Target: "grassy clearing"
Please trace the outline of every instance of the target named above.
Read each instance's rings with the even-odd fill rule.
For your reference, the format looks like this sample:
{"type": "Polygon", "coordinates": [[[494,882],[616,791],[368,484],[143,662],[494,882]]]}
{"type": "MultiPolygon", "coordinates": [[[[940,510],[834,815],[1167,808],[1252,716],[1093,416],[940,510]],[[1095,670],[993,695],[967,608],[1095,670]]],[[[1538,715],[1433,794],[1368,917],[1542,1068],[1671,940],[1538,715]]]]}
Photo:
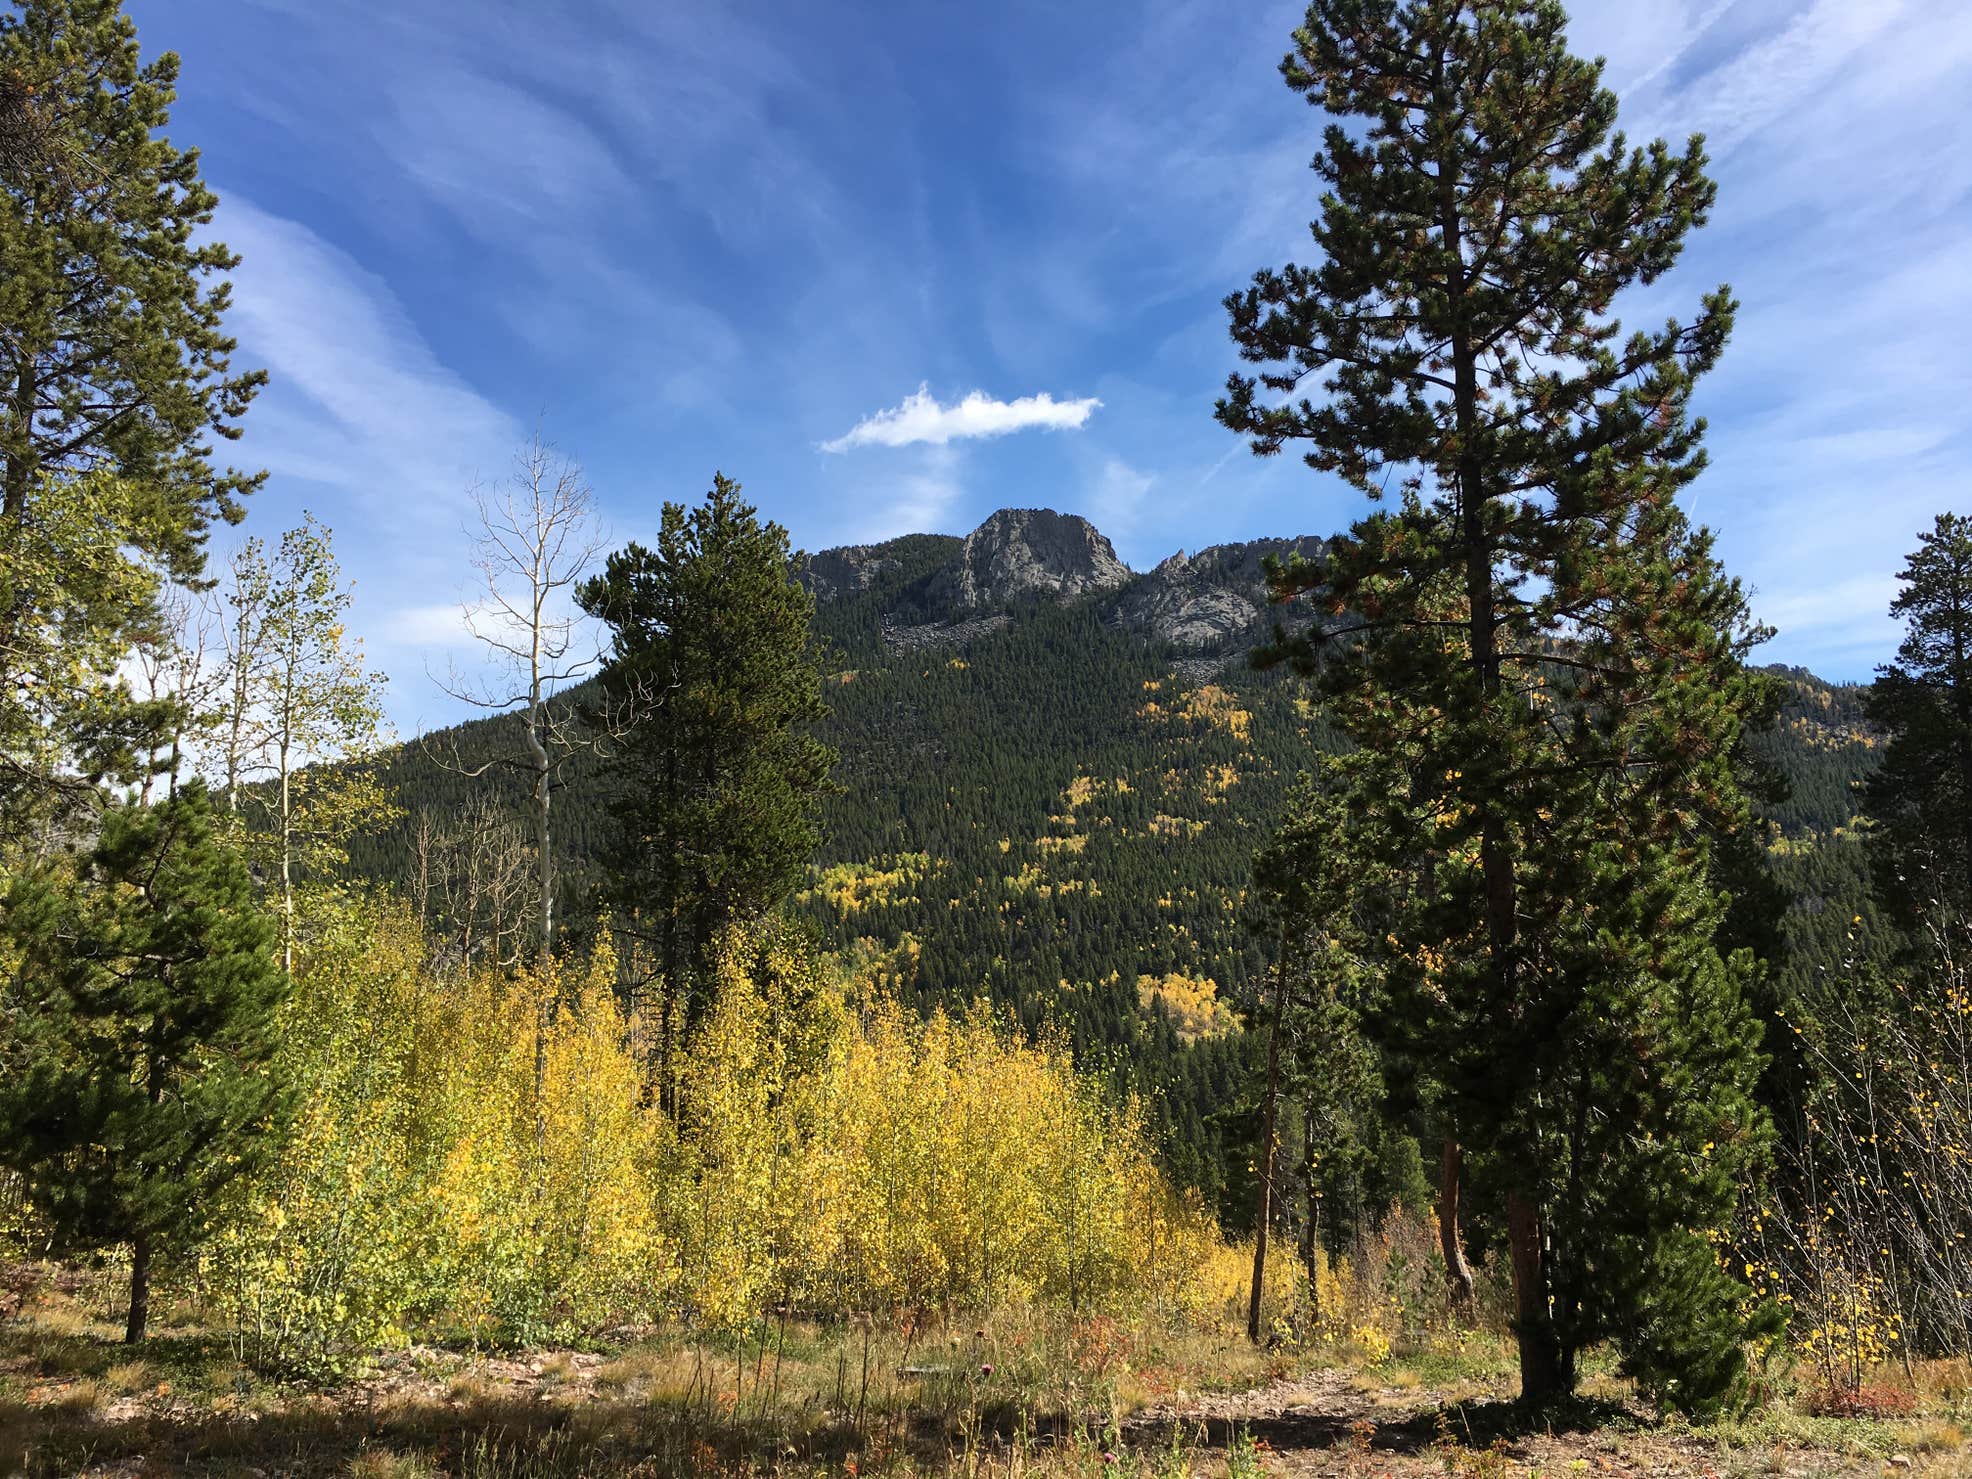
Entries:
{"type": "Polygon", "coordinates": [[[1531,1418],[1514,1404],[1510,1345],[1485,1333],[1426,1332],[1377,1360],[1351,1345],[1250,1347],[1232,1318],[1194,1323],[1010,1311],[979,1320],[761,1321],[741,1338],[697,1342],[676,1329],[620,1331],[586,1349],[499,1351],[458,1343],[385,1352],[364,1374],[329,1386],[267,1380],[241,1365],[225,1342],[186,1324],[168,1328],[136,1357],[116,1342],[116,1323],[84,1293],[44,1285],[0,1326],[0,1473],[95,1475],[473,1476],[477,1479],[588,1479],[605,1475],[808,1475],[847,1479],[934,1473],[986,1479],[1256,1479],[1266,1475],[1425,1476],[1482,1479],[1592,1473],[1802,1476],[1873,1473],[1957,1474],[1972,1471],[1967,1371],[1941,1365],[1918,1368],[1910,1386],[1918,1411],[1900,1420],[1808,1416],[1797,1393],[1732,1422],[1700,1427],[1652,1419],[1609,1372],[1594,1372],[1577,1404],[1531,1418]]]}

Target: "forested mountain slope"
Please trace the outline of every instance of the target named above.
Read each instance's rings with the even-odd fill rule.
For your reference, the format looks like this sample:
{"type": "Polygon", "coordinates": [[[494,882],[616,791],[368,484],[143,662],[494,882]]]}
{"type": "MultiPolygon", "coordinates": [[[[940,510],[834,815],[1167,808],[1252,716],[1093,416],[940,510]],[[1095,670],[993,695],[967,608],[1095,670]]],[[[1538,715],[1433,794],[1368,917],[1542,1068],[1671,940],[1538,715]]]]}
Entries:
{"type": "MultiPolygon", "coordinates": [[[[1035,1029],[1058,1023],[1085,1060],[1104,1061],[1156,1104],[1178,1172],[1222,1195],[1226,1137],[1251,1133],[1237,1112],[1248,1062],[1238,1023],[1267,955],[1243,904],[1252,855],[1279,816],[1290,780],[1329,737],[1292,679],[1253,672],[1244,657],[1267,624],[1262,560],[1293,547],[1318,559],[1323,542],[1309,538],[1217,547],[1133,575],[1085,520],[1039,511],[1005,510],[966,538],[921,535],[809,556],[803,564],[830,657],[828,738],[842,754],[812,884],[797,903],[837,947],[859,958],[905,1000],[963,1005],[985,996],[1035,1029]]],[[[1783,998],[1797,972],[1834,970],[1875,925],[1852,827],[1852,786],[1874,755],[1854,691],[1791,669],[1782,721],[1755,746],[1791,784],[1791,797],[1773,808],[1770,860],[1796,904],[1785,931],[1794,953],[1777,968],[1783,998]]],[[[498,777],[470,781],[431,758],[452,755],[469,768],[514,740],[495,719],[408,744],[385,767],[407,816],[389,831],[365,840],[352,860],[359,874],[400,884],[412,876],[416,815],[456,812],[475,790],[501,792],[498,777]]],[[[608,822],[595,766],[575,765],[557,798],[558,834],[569,852],[569,919],[581,919],[588,864],[608,822]]]]}
{"type": "Polygon", "coordinates": [[[1789,796],[1770,807],[1769,866],[1790,903],[1783,932],[1787,954],[1774,966],[1782,999],[1798,997],[1810,976],[1839,976],[1849,962],[1884,962],[1893,951],[1892,928],[1882,916],[1870,888],[1860,831],[1858,782],[1872,772],[1880,757],[1880,740],[1864,718],[1861,686],[1828,684],[1799,668],[1774,668],[1787,693],[1775,728],[1755,738],[1754,750],[1773,765],[1788,785],[1789,796]]]}

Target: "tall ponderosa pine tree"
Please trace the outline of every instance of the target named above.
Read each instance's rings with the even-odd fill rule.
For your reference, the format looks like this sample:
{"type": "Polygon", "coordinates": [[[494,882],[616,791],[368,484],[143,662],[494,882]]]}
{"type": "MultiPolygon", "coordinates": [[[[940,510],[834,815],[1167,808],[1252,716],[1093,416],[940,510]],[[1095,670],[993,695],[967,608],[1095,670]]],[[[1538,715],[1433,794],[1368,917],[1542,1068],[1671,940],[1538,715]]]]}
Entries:
{"type": "Polygon", "coordinates": [[[1745,823],[1731,760],[1758,681],[1744,670],[1745,603],[1674,501],[1704,465],[1688,398],[1725,343],[1735,305],[1721,288],[1691,322],[1622,338],[1610,311],[1620,290],[1663,274],[1714,200],[1701,147],[1628,149],[1597,65],[1569,55],[1556,0],[1319,0],[1282,66],[1288,85],[1335,116],[1313,167],[1328,186],[1312,229],[1320,265],[1262,272],[1227,304],[1242,357],[1267,367],[1256,379],[1234,374],[1218,415],[1264,455],[1302,443],[1308,464],[1400,506],[1363,519],[1319,571],[1302,562],[1278,574],[1282,599],[1319,591],[1331,615],[1322,632],[1282,641],[1277,652],[1322,675],[1333,718],[1377,775],[1350,800],[1355,845],[1416,868],[1388,929],[1381,1033],[1440,1083],[1445,1107],[1482,1158],[1506,1208],[1524,1395],[1539,1400],[1572,1387],[1576,1352],[1606,1337],[1646,1389],[1687,1408],[1717,1402],[1741,1372],[1747,1293],[1714,1248],[1769,1130],[1750,1093],[1762,1059],[1743,998],[1753,962],[1716,947],[1724,900],[1708,884],[1709,837],[1745,823]]]}
{"type": "Polygon", "coordinates": [[[87,169],[8,176],[0,222],[0,315],[8,350],[0,377],[0,505],[9,528],[22,519],[38,479],[45,474],[109,466],[123,473],[143,500],[145,549],[167,561],[173,575],[195,576],[202,565],[200,538],[211,516],[239,517],[239,498],[261,479],[213,467],[206,437],[237,438],[237,420],[266,376],[230,370],[234,342],[220,328],[230,289],[220,276],[238,262],[223,244],[193,239],[218,204],[199,178],[197,152],[177,149],[162,136],[174,94],[179,58],[168,52],[146,65],[118,0],[27,0],[18,13],[0,17],[0,74],[28,78],[42,125],[87,169]]]}
{"type": "Polygon", "coordinates": [[[43,105],[38,101],[35,81],[17,70],[0,73],[0,178],[23,182],[49,170],[66,174],[74,162],[60,147],[43,105]]]}
{"type": "Polygon", "coordinates": [[[1866,698],[1866,713],[1890,736],[1881,767],[1868,783],[1865,805],[1874,824],[1868,842],[1879,896],[1908,923],[1933,906],[1945,905],[1957,920],[1972,919],[1972,519],[1943,513],[1907,560],[1890,612],[1908,625],[1896,662],[1882,667],[1866,698]]]}
{"type": "Polygon", "coordinates": [[[17,965],[4,1000],[15,1025],[6,1073],[0,1076],[0,1156],[26,1179],[31,1202],[71,1249],[130,1243],[134,1254],[127,1340],[144,1339],[152,1258],[173,1251],[208,1211],[218,1188],[254,1166],[282,1095],[266,1070],[275,1053],[274,1022],[287,983],[274,958],[275,927],[256,906],[246,866],[215,833],[212,806],[203,784],[195,781],[156,807],[115,807],[105,814],[100,839],[74,875],[51,869],[18,879],[6,900],[7,929],[17,965]]]}
{"type": "Polygon", "coordinates": [[[708,979],[714,942],[725,925],[761,917],[795,891],[818,841],[818,811],[836,756],[812,731],[828,712],[821,698],[817,648],[810,633],[813,599],[794,577],[787,533],[741,500],[739,484],[718,474],[703,505],[665,504],[655,550],[635,543],[609,557],[604,573],[582,587],[581,605],[611,628],[612,641],[601,677],[606,693],[636,713],[606,764],[615,792],[616,835],[606,855],[618,920],[653,951],[663,994],[658,1010],[658,1084],[669,1104],[678,1013],[693,1010],[695,984],[708,979]]]}
{"type": "MultiPolygon", "coordinates": [[[[127,642],[146,604],[127,600],[132,581],[91,561],[80,583],[35,578],[40,561],[59,576],[70,571],[77,551],[53,536],[86,496],[88,533],[132,568],[192,580],[203,568],[202,534],[213,516],[235,519],[259,476],[214,468],[210,439],[228,438],[265,375],[231,370],[234,342],[221,331],[234,255],[203,235],[217,201],[199,179],[197,152],[180,150],[163,137],[179,65],[174,54],[143,64],[133,28],[117,0],[23,0],[0,20],[0,343],[0,562],[13,576],[0,585],[0,690],[23,702],[12,718],[32,712],[51,679],[34,660],[38,636],[55,619],[127,642]]],[[[100,732],[130,721],[112,705],[56,703],[62,744],[98,751],[100,732]]],[[[37,769],[22,753],[40,740],[9,725],[0,735],[0,761],[28,791],[67,777],[68,770],[37,769]]]]}

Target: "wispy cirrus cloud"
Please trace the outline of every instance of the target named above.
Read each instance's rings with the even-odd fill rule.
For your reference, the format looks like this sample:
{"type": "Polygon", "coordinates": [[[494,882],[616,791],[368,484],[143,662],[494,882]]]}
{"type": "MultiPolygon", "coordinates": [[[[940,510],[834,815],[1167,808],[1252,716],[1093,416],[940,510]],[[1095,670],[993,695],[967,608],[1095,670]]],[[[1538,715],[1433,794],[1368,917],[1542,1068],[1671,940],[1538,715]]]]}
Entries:
{"type": "Polygon", "coordinates": [[[634,184],[598,133],[572,113],[527,90],[487,76],[456,60],[398,80],[392,114],[374,124],[376,137],[393,149],[401,167],[479,239],[501,246],[526,245],[531,235],[545,231],[557,237],[614,210],[634,194],[634,184]]]}
{"type": "Polygon", "coordinates": [[[938,402],[924,385],[897,406],[869,415],[844,435],[821,443],[821,451],[839,453],[863,446],[901,447],[916,444],[942,445],[957,440],[997,437],[1032,428],[1057,430],[1081,428],[1102,402],[1093,397],[1057,401],[1047,391],[1004,402],[976,390],[951,405],[938,402]]]}
{"type": "Polygon", "coordinates": [[[234,304],[228,323],[240,340],[240,360],[269,367],[273,381],[248,422],[245,453],[281,474],[336,487],[390,508],[398,519],[442,509],[447,522],[455,520],[471,476],[516,440],[518,424],[439,360],[388,284],[303,224],[265,211],[237,195],[226,197],[214,229],[243,259],[233,274],[234,304]]]}
{"type": "Polygon", "coordinates": [[[389,613],[378,629],[384,643],[429,651],[433,649],[470,652],[476,650],[477,641],[470,624],[467,607],[458,602],[447,604],[426,604],[401,607],[389,613]]]}
{"type": "Polygon", "coordinates": [[[1725,62],[1686,91],[1686,104],[1677,120],[1679,132],[1704,132],[1715,155],[1725,154],[1784,115],[1801,99],[1838,74],[1858,51],[1895,26],[1906,8],[1903,0],[1872,0],[1859,6],[1852,0],[1818,0],[1787,26],[1725,62]]]}
{"type": "Polygon", "coordinates": [[[434,697],[420,671],[432,651],[471,650],[457,608],[430,600],[456,583],[470,509],[466,491],[478,477],[501,467],[522,431],[518,422],[442,361],[390,286],[305,225],[227,194],[212,229],[243,259],[232,275],[235,299],[227,325],[240,338],[239,362],[268,367],[271,379],[248,419],[238,461],[273,473],[267,489],[254,500],[253,527],[266,540],[309,508],[333,527],[340,564],[357,587],[357,621],[380,665],[393,676],[388,705],[399,729],[411,733],[433,719],[434,697]]]}
{"type": "Polygon", "coordinates": [[[1594,14],[1594,22],[1600,22],[1605,35],[1613,24],[1619,44],[1612,46],[1606,41],[1583,48],[1587,54],[1603,55],[1615,69],[1604,77],[1622,93],[1643,89],[1679,65],[1710,29],[1732,9],[1738,0],[1713,0],[1701,10],[1679,0],[1662,0],[1656,5],[1623,7],[1594,14]],[[1654,60],[1641,60],[1654,49],[1654,60]]]}

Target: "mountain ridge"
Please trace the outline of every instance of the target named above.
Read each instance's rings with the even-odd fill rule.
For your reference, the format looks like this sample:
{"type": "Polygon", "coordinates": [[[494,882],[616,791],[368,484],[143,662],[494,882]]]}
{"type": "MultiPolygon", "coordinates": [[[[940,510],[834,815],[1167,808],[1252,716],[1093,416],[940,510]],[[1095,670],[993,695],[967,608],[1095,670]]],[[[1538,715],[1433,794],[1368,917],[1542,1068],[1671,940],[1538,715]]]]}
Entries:
{"type": "Polygon", "coordinates": [[[820,605],[871,593],[904,568],[910,556],[934,545],[947,557],[905,584],[885,613],[886,645],[900,651],[961,644],[1002,626],[1019,604],[1049,597],[1065,602],[1099,596],[1098,610],[1104,623],[1188,651],[1192,658],[1230,658],[1246,650],[1269,623],[1264,561],[1271,557],[1324,558],[1332,541],[1319,536],[1274,537],[1212,545],[1187,554],[1182,548],[1147,571],[1134,571],[1117,556],[1112,543],[1089,519],[1044,508],[1007,507],[996,510],[967,535],[911,534],[880,542],[832,547],[799,557],[798,574],[820,605]]]}

